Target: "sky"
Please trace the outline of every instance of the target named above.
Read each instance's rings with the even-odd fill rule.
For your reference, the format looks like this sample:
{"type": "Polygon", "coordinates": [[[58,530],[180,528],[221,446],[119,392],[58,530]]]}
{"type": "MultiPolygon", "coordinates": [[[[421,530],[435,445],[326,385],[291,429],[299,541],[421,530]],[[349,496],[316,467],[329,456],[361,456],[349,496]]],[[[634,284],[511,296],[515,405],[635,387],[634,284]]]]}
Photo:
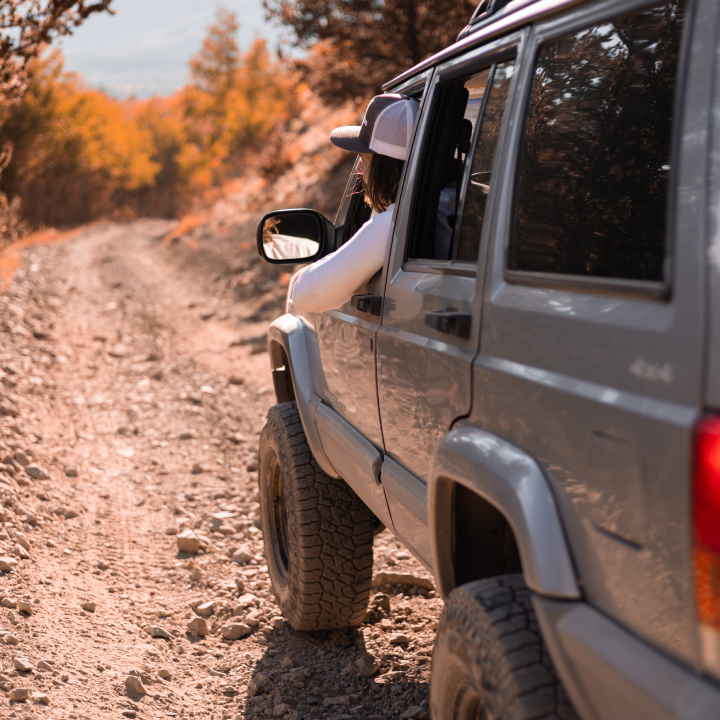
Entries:
{"type": "Polygon", "coordinates": [[[238,39],[241,49],[246,50],[256,37],[266,37],[272,49],[276,46],[281,31],[265,21],[261,0],[225,0],[221,3],[204,0],[114,0],[115,16],[103,14],[90,17],[73,35],[62,40],[61,46],[66,59],[66,69],[82,73],[89,85],[101,88],[115,97],[135,96],[143,98],[158,94],[168,94],[187,83],[187,59],[199,50],[208,25],[213,22],[216,10],[221,5],[235,12],[240,24],[238,39]]]}

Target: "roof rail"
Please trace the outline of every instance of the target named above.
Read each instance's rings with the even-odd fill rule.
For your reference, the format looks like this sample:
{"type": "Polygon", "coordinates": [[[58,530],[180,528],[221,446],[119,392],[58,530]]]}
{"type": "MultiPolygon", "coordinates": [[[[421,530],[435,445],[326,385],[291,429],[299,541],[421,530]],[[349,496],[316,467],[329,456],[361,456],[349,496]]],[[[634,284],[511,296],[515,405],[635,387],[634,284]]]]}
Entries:
{"type": "Polygon", "coordinates": [[[458,41],[466,37],[474,32],[484,25],[486,20],[489,20],[493,16],[500,14],[511,2],[513,5],[512,11],[538,1],[536,0],[528,0],[524,2],[509,0],[481,0],[473,14],[468,24],[460,33],[457,38],[458,41]]]}

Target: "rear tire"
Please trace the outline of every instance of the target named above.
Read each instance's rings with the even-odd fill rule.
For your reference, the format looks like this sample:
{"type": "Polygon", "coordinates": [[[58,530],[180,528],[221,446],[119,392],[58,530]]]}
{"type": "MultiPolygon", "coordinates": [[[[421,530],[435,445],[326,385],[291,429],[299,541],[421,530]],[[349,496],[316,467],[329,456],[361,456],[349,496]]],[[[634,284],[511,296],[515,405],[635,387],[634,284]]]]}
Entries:
{"type": "Polygon", "coordinates": [[[372,581],[374,515],[343,480],[330,477],[319,468],[309,448],[295,402],[278,404],[270,409],[260,440],[258,471],[262,526],[269,575],[283,614],[294,629],[304,631],[336,629],[360,624],[366,611],[372,581]]]}
{"type": "Polygon", "coordinates": [[[472,582],[455,589],[450,594],[441,616],[433,655],[430,688],[431,717],[435,720],[577,720],[579,719],[556,672],[541,634],[532,605],[530,593],[521,575],[507,575],[472,582]]]}

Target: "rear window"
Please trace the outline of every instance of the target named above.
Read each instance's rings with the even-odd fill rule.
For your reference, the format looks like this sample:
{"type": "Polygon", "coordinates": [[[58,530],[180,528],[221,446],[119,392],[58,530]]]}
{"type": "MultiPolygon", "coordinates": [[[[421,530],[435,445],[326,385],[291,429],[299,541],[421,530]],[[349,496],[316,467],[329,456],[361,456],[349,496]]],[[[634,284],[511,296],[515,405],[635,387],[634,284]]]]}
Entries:
{"type": "Polygon", "coordinates": [[[686,13],[686,1],[674,0],[632,14],[621,16],[542,44],[537,55],[523,141],[519,176],[515,199],[515,219],[508,260],[509,270],[647,281],[665,281],[666,235],[672,129],[680,39],[686,13]]]}

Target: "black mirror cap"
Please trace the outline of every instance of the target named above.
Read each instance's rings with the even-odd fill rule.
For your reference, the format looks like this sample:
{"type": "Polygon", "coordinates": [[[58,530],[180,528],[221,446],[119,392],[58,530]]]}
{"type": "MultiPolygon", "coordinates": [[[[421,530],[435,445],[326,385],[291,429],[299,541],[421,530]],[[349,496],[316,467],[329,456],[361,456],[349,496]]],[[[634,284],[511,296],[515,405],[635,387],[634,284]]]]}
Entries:
{"type": "Polygon", "coordinates": [[[336,250],[335,227],[321,212],[306,208],[295,208],[273,211],[263,216],[258,225],[256,236],[256,241],[258,253],[262,259],[270,264],[287,265],[295,265],[311,263],[336,250]],[[266,221],[271,218],[294,213],[302,213],[317,218],[321,231],[321,236],[319,240],[319,251],[310,258],[296,259],[278,259],[268,258],[264,251],[263,240],[263,228],[266,221]]]}

